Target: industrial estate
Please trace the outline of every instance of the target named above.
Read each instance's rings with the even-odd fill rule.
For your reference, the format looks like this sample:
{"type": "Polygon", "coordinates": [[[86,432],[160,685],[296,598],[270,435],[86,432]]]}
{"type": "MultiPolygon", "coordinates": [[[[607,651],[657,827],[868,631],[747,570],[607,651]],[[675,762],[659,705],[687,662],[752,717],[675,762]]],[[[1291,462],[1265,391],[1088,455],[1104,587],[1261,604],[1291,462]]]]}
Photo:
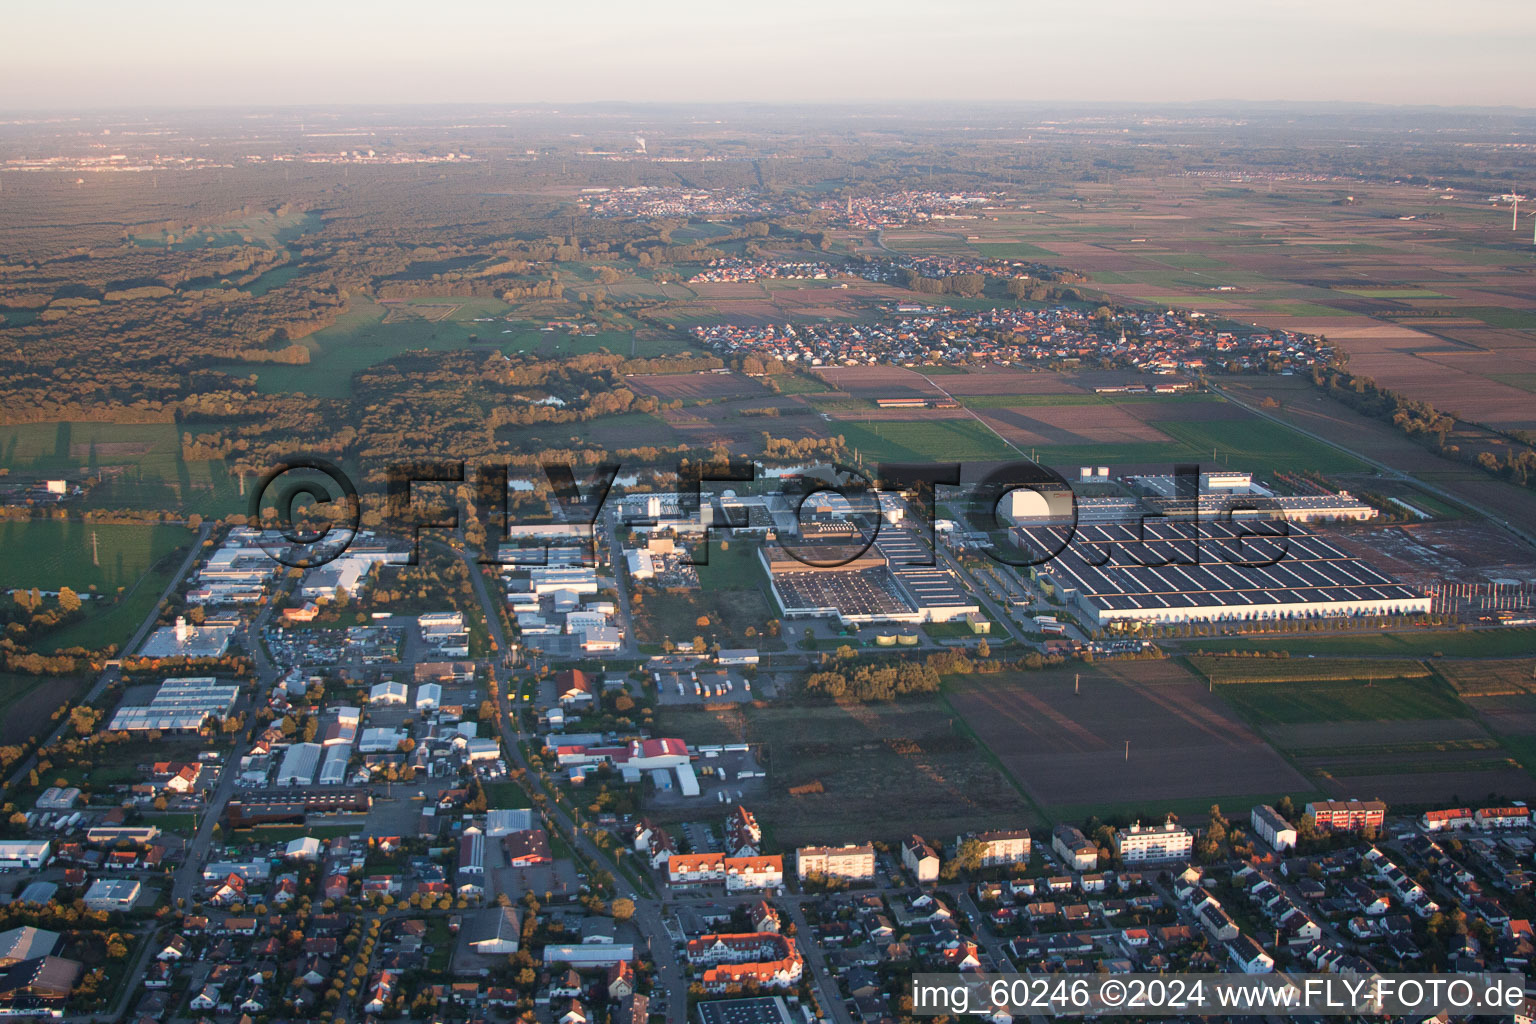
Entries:
{"type": "Polygon", "coordinates": [[[0,655],[0,1013],[94,1021],[478,1020],[562,1024],[875,1024],[911,1020],[914,973],[1529,973],[1536,912],[1536,247],[1508,179],[1536,145],[1529,114],[1363,113],[1316,113],[1146,117],[1139,111],[895,125],[873,116],[540,110],[328,112],[257,117],[25,118],[0,124],[0,585],[6,592],[0,655]]]}

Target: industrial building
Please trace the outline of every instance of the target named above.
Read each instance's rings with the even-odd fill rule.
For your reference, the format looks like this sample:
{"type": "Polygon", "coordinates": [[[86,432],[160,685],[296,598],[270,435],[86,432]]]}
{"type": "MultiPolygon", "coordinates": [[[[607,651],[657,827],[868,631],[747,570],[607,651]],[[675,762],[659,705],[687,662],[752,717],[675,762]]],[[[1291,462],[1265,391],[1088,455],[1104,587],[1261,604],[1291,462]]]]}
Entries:
{"type": "Polygon", "coordinates": [[[121,707],[114,716],[108,728],[114,731],[194,732],[200,730],[209,717],[227,717],[238,697],[239,687],[234,684],[221,684],[211,676],[164,680],[147,706],[121,707]]]}
{"type": "Polygon", "coordinates": [[[486,835],[492,838],[500,838],[510,834],[529,830],[535,827],[532,810],[528,808],[520,809],[492,809],[487,812],[486,835]]]}
{"type": "Polygon", "coordinates": [[[408,686],[402,682],[390,681],[383,681],[371,687],[369,694],[369,702],[373,704],[394,704],[403,705],[407,703],[408,693],[408,686]]]}
{"type": "Polygon", "coordinates": [[[15,963],[50,955],[58,949],[62,937],[59,932],[28,926],[20,926],[0,932],[0,967],[10,966],[15,963]]]}
{"type": "Polygon", "coordinates": [[[359,752],[370,753],[395,752],[408,735],[403,729],[383,728],[371,728],[363,729],[358,745],[359,752]]]}
{"type": "Polygon", "coordinates": [[[1198,515],[1203,518],[1234,517],[1273,517],[1295,522],[1327,520],[1367,521],[1379,515],[1377,509],[1344,491],[1333,494],[1277,495],[1252,479],[1251,473],[1233,472],[1205,472],[1198,477],[1198,489],[1195,476],[1153,475],[1131,476],[1125,482],[1145,496],[1148,509],[1166,515],[1198,515]]]}
{"type": "Polygon", "coordinates": [[[595,594],[599,588],[595,569],[576,566],[533,567],[529,572],[529,591],[536,595],[541,596],[561,590],[567,590],[579,594],[595,594]]]}
{"type": "Polygon", "coordinates": [[[325,749],[321,743],[296,743],[289,746],[284,755],[276,780],[277,786],[314,786],[318,772],[322,753],[325,749]]]}
{"type": "Polygon", "coordinates": [[[699,1024],[792,1024],[796,1019],[782,996],[757,996],[704,1002],[698,1003],[697,1012],[699,1024]]]}
{"type": "Polygon", "coordinates": [[[47,841],[37,841],[22,840],[18,841],[0,841],[0,869],[29,868],[41,868],[48,862],[52,851],[51,844],[47,841]]]}
{"type": "Polygon", "coordinates": [[[207,620],[202,625],[193,625],[179,615],[172,626],[158,628],[144,642],[139,651],[139,656],[147,658],[218,658],[224,655],[239,623],[207,620]]]}
{"type": "Polygon", "coordinates": [[[577,944],[548,944],[543,949],[543,964],[563,963],[577,970],[611,966],[616,963],[632,961],[635,957],[633,944],[620,944],[604,942],[584,942],[577,944]]]}
{"type": "Polygon", "coordinates": [[[883,623],[950,622],[978,612],[980,607],[964,593],[951,572],[933,565],[934,554],[906,531],[883,530],[868,548],[860,552],[861,541],[852,534],[834,539],[819,537],[794,545],[795,556],[781,550],[771,555],[761,548],[758,554],[769,574],[771,588],[785,618],[836,617],[844,626],[883,623]]]}
{"type": "Polygon", "coordinates": [[[94,911],[130,911],[137,901],[142,890],[141,882],[130,879],[96,879],[89,887],[83,897],[84,902],[87,908],[94,911]]]}
{"type": "Polygon", "coordinates": [[[319,784],[330,786],[343,785],[346,781],[348,764],[350,759],[351,749],[349,745],[337,745],[327,747],[324,761],[321,767],[318,779],[319,784]]]}
{"type": "Polygon", "coordinates": [[[1088,622],[1100,627],[1119,622],[1160,624],[1193,621],[1243,621],[1342,616],[1420,614],[1430,611],[1430,598],[1391,578],[1301,526],[1279,523],[1153,521],[1132,524],[1079,524],[1075,538],[1060,528],[1026,528],[1016,531],[1025,547],[1043,560],[1032,573],[1050,585],[1058,599],[1080,611],[1088,622]]]}
{"type": "Polygon", "coordinates": [[[482,955],[505,955],[517,952],[519,948],[521,929],[517,908],[510,906],[498,906],[484,909],[478,912],[469,926],[468,942],[471,949],[482,955]]]}

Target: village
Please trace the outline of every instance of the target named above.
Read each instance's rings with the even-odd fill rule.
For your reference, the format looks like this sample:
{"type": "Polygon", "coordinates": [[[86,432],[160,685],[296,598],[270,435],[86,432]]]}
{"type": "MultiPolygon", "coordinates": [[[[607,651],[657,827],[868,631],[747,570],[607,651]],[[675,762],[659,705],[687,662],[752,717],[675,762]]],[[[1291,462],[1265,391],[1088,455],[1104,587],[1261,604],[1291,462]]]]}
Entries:
{"type": "Polygon", "coordinates": [[[1197,374],[1218,365],[1230,373],[1261,371],[1293,375],[1327,363],[1332,348],[1323,340],[1274,330],[1246,334],[1200,326],[1197,314],[1128,312],[1103,323],[1078,309],[1061,306],[1038,309],[1012,308],[972,312],[915,303],[899,303],[876,322],[753,326],[725,324],[692,328],[696,340],[725,357],[770,356],[790,365],[806,367],[874,365],[977,364],[1106,367],[1130,368],[1156,375],[1197,374]]]}

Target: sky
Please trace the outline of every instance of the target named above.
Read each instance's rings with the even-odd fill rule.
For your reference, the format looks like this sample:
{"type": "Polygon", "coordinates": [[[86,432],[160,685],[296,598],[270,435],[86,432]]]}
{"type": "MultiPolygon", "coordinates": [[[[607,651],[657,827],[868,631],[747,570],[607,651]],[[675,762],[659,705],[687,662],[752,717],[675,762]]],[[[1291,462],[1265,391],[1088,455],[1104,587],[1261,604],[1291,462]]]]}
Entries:
{"type": "Polygon", "coordinates": [[[425,103],[572,103],[605,101],[900,102],[913,100],[1035,102],[1339,101],[1401,104],[1536,106],[1536,2],[1521,0],[1063,0],[878,0],[620,0],[414,0],[271,0],[253,5],[181,0],[78,0],[72,3],[12,3],[3,17],[11,43],[0,69],[0,110],[77,110],[141,106],[264,106],[425,103]]]}

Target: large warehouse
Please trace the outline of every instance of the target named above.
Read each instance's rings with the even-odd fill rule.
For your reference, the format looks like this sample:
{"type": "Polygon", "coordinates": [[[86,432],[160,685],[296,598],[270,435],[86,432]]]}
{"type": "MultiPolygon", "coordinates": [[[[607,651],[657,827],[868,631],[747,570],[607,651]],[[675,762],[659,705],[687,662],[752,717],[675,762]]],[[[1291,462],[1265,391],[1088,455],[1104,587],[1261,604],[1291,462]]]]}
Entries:
{"type": "Polygon", "coordinates": [[[932,567],[933,553],[906,531],[882,529],[876,541],[855,558],[859,542],[846,540],[826,545],[824,554],[815,541],[796,544],[798,559],[777,548],[772,556],[760,551],[776,598],[786,618],[836,617],[845,626],[891,623],[949,622],[980,610],[947,569],[932,567]],[[846,558],[846,564],[831,566],[846,558]]]}
{"type": "MultiPolygon", "coordinates": [[[[1035,574],[1055,587],[1064,601],[1080,609],[1088,621],[1101,627],[1116,622],[1242,621],[1264,619],[1428,613],[1431,599],[1387,576],[1305,528],[1293,524],[1200,522],[1198,544],[1191,523],[1149,521],[1137,524],[1109,523],[1080,524],[1072,544],[1037,569],[1035,574]],[[1260,530],[1283,531],[1285,535],[1265,539],[1254,536],[1260,530]]],[[[1057,550],[1068,536],[1060,528],[1018,530],[1024,544],[1042,553],[1057,550]]]]}
{"type": "Polygon", "coordinates": [[[213,677],[192,677],[164,680],[147,706],[125,706],[116,712],[109,727],[113,731],[136,731],[187,732],[199,730],[209,717],[226,717],[233,708],[239,693],[239,685],[222,683],[213,677]]]}

